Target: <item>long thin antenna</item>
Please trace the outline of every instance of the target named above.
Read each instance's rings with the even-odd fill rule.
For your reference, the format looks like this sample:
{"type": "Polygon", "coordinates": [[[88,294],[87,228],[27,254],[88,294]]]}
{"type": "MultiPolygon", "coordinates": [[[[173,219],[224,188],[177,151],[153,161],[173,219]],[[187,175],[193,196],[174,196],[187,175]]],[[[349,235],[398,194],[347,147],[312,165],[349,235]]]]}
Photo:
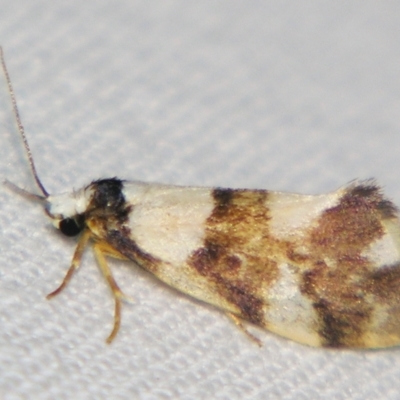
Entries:
{"type": "Polygon", "coordinates": [[[35,165],[33,159],[30,147],[27,140],[25,133],[24,128],[21,121],[14,92],[9,75],[4,58],[3,51],[2,47],[0,45],[0,54],[1,62],[8,88],[12,104],[14,115],[17,123],[18,129],[22,138],[24,145],[28,158],[31,170],[37,185],[46,198],[50,195],[45,189],[38,176],[35,165]]]}

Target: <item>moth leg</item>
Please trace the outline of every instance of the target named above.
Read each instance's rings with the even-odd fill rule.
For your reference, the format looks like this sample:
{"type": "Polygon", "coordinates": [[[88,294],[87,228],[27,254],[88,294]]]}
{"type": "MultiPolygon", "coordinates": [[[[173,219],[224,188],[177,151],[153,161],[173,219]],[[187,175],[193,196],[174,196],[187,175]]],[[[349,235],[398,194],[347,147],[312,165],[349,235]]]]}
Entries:
{"type": "Polygon", "coordinates": [[[226,314],[235,324],[248,338],[255,342],[258,346],[262,347],[262,341],[254,335],[248,331],[241,321],[241,319],[234,314],[229,312],[226,312],[226,314]]]}
{"type": "Polygon", "coordinates": [[[98,264],[103,274],[106,279],[114,297],[115,303],[114,319],[114,323],[113,328],[110,334],[106,340],[107,343],[111,343],[117,334],[119,330],[121,322],[121,304],[123,299],[132,300],[124,294],[119,287],[115,280],[107,263],[105,256],[106,254],[108,255],[115,256],[115,251],[110,251],[109,245],[105,242],[96,242],[93,246],[94,253],[98,264]]]}
{"type": "Polygon", "coordinates": [[[86,229],[82,234],[79,240],[73,256],[71,264],[62,282],[58,288],[52,292],[47,295],[46,298],[49,299],[57,295],[64,289],[71,279],[75,271],[79,268],[83,252],[87,244],[89,239],[91,238],[91,234],[90,230],[86,229]]]}

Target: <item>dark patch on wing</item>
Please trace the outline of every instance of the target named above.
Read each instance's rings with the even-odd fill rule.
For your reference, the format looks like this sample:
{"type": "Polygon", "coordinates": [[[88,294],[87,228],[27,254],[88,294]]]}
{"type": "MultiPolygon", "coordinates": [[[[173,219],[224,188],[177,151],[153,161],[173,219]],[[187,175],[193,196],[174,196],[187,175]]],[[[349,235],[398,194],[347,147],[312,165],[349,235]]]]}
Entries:
{"type": "Polygon", "coordinates": [[[385,199],[382,199],[382,200],[378,202],[377,208],[381,215],[383,219],[390,219],[397,218],[398,216],[398,211],[399,211],[397,206],[389,200],[385,199]]]}
{"type": "Polygon", "coordinates": [[[259,298],[256,293],[253,293],[253,286],[248,284],[244,281],[233,282],[229,280],[222,279],[220,276],[217,279],[221,292],[228,301],[236,305],[240,309],[241,315],[243,318],[255,324],[262,325],[264,317],[262,310],[264,303],[264,301],[259,298]]]}
{"type": "Polygon", "coordinates": [[[226,213],[228,212],[230,204],[231,204],[234,198],[235,191],[232,189],[227,189],[217,188],[213,190],[213,195],[215,206],[214,205],[213,216],[215,218],[223,218],[226,213]]]}
{"type": "Polygon", "coordinates": [[[215,284],[220,295],[238,307],[241,312],[242,317],[254,323],[259,324],[262,322],[262,310],[263,302],[256,295],[252,293],[253,288],[256,282],[246,282],[245,278],[242,280],[235,278],[240,267],[241,263],[239,258],[232,258],[235,256],[227,256],[225,250],[220,246],[208,242],[205,247],[197,249],[192,255],[190,261],[190,265],[194,266],[201,275],[206,276],[215,284]],[[226,268],[231,270],[231,277],[224,276],[215,266],[224,261],[221,260],[226,260],[226,268]],[[234,259],[234,264],[232,267],[232,259],[234,259]]]}
{"type": "Polygon", "coordinates": [[[377,298],[386,302],[390,299],[399,303],[400,307],[400,262],[393,265],[383,266],[378,269],[373,271],[370,273],[366,288],[369,292],[374,294],[377,298]]]}
{"type": "Polygon", "coordinates": [[[387,219],[396,218],[398,213],[398,208],[389,200],[385,198],[380,187],[372,183],[361,183],[355,186],[349,190],[345,197],[349,199],[359,199],[362,203],[362,199],[366,199],[366,204],[368,204],[378,212],[383,219],[387,219]]]}
{"type": "MultiPolygon", "coordinates": [[[[385,291],[379,281],[385,283],[390,287],[389,281],[383,273],[372,272],[374,267],[363,253],[372,243],[382,237],[385,232],[382,220],[386,218],[394,218],[395,208],[388,200],[384,199],[378,187],[370,184],[360,184],[349,188],[344,194],[337,205],[324,211],[319,219],[317,226],[311,230],[308,240],[309,254],[309,267],[303,274],[301,292],[311,299],[319,319],[318,331],[324,345],[331,347],[364,347],[363,336],[367,333],[372,321],[374,308],[369,295],[377,296],[380,290],[385,291]]],[[[397,276],[395,287],[398,292],[400,280],[397,276]]],[[[388,297],[384,295],[386,301],[388,297]]]]}
{"type": "Polygon", "coordinates": [[[106,236],[106,241],[109,243],[123,255],[153,273],[155,273],[158,265],[161,261],[155,257],[148,253],[143,251],[130,237],[130,230],[126,227],[122,227],[117,230],[109,230],[106,236]]]}
{"type": "Polygon", "coordinates": [[[223,247],[206,239],[203,247],[200,248],[194,251],[191,257],[190,263],[201,275],[205,276],[209,275],[213,273],[214,265],[225,253],[223,247]]]}
{"type": "Polygon", "coordinates": [[[327,347],[363,347],[362,336],[368,324],[372,310],[372,306],[364,302],[363,296],[362,292],[358,291],[356,286],[349,283],[347,277],[338,271],[329,272],[329,268],[322,263],[312,270],[304,273],[301,289],[302,293],[313,299],[313,306],[319,318],[316,329],[320,336],[322,344],[327,347]],[[349,285],[347,289],[342,285],[336,288],[337,282],[342,279],[349,285]]]}
{"type": "Polygon", "coordinates": [[[213,211],[206,223],[204,246],[195,250],[192,254],[188,262],[199,273],[214,283],[215,290],[224,298],[240,310],[240,316],[256,324],[262,325],[264,316],[263,306],[266,306],[265,293],[260,291],[275,281],[279,272],[275,261],[270,256],[273,252],[274,241],[269,234],[269,211],[266,203],[268,192],[260,190],[243,190],[221,189],[213,190],[213,195],[215,206],[213,211]]]}
{"type": "Polygon", "coordinates": [[[85,218],[96,218],[100,221],[104,221],[104,223],[111,222],[116,225],[121,225],[127,221],[130,212],[132,208],[131,205],[127,204],[122,191],[124,181],[117,178],[110,178],[94,181],[88,186],[93,188],[93,196],[85,214],[85,218]]]}

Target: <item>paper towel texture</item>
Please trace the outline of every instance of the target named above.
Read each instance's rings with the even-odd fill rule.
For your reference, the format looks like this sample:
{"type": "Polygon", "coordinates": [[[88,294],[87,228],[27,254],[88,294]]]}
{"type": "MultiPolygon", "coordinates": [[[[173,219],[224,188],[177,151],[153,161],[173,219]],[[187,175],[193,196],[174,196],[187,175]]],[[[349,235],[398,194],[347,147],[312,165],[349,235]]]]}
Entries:
{"type": "MultiPolygon", "coordinates": [[[[314,194],[333,190],[354,178],[376,177],[392,200],[399,205],[400,91],[400,5],[396,2],[355,1],[347,3],[245,1],[79,1],[60,2],[15,0],[0,0],[0,37],[28,137],[43,183],[49,192],[70,191],[98,178],[113,176],[174,184],[261,188],[314,194]]],[[[396,349],[373,352],[333,351],[307,348],[259,330],[253,330],[265,344],[260,350],[221,313],[178,294],[129,263],[112,260],[110,265],[122,289],[136,301],[124,306],[121,331],[111,347],[104,343],[112,324],[113,300],[89,250],[85,255],[83,265],[66,290],[50,302],[44,296],[58,286],[69,264],[76,243],[55,233],[39,206],[0,188],[0,398],[8,399],[297,399],[397,399],[399,395],[400,350],[396,349]]],[[[3,77],[0,81],[0,175],[29,190],[36,191],[16,129],[3,77]]]]}

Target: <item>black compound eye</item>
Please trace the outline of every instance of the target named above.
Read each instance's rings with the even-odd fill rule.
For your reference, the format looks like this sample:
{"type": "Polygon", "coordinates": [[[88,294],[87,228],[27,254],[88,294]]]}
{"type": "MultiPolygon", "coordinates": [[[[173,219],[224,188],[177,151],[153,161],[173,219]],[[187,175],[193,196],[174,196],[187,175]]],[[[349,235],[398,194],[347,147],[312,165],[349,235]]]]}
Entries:
{"type": "Polygon", "coordinates": [[[59,224],[59,228],[61,232],[65,235],[70,237],[78,235],[82,230],[82,225],[78,225],[78,223],[75,219],[71,218],[66,218],[62,220],[61,220],[59,224]]]}

